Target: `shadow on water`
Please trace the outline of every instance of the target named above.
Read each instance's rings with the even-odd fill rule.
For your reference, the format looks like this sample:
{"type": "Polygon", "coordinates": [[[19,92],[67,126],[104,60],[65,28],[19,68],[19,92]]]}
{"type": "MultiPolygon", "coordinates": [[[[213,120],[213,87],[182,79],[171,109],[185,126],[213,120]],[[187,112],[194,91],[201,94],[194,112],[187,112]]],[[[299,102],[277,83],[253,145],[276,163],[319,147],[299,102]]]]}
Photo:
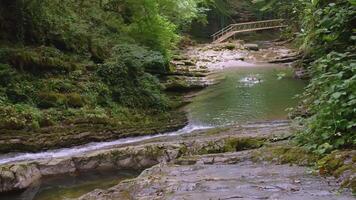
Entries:
{"type": "Polygon", "coordinates": [[[69,174],[50,177],[45,178],[34,184],[29,188],[23,192],[19,192],[8,194],[4,194],[0,196],[0,200],[63,200],[73,198],[77,198],[84,194],[89,192],[95,189],[107,189],[117,184],[126,179],[134,178],[134,177],[138,176],[140,172],[136,171],[120,170],[106,170],[104,171],[91,171],[75,174],[69,174]]]}

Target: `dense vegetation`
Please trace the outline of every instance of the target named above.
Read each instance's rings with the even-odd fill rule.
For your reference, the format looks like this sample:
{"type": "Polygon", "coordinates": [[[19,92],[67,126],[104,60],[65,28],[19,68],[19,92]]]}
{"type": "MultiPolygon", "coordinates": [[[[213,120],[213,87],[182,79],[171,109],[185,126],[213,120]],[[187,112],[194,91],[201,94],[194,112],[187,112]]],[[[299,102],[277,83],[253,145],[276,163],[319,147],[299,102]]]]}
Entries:
{"type": "Polygon", "coordinates": [[[80,0],[53,0],[49,1],[35,0],[0,1],[0,130],[31,130],[58,125],[82,123],[129,124],[137,126],[144,126],[163,119],[155,115],[167,115],[167,111],[171,110],[173,105],[169,98],[162,92],[163,88],[154,74],[166,72],[170,69],[168,63],[172,50],[179,40],[179,32],[194,19],[202,17],[205,3],[200,0],[185,0],[181,1],[159,0],[80,0]]]}
{"type": "Polygon", "coordinates": [[[334,149],[345,148],[354,148],[356,144],[356,59],[355,35],[356,14],[356,1],[352,0],[339,0],[335,1],[325,0],[296,0],[285,2],[272,0],[268,1],[261,0],[257,2],[264,7],[261,9],[279,17],[291,20],[292,27],[291,32],[298,31],[297,41],[305,55],[304,67],[308,70],[311,76],[311,82],[302,96],[302,103],[308,114],[307,118],[300,118],[306,125],[306,130],[299,134],[298,138],[299,142],[310,149],[319,153],[324,153],[329,152],[334,149]]]}

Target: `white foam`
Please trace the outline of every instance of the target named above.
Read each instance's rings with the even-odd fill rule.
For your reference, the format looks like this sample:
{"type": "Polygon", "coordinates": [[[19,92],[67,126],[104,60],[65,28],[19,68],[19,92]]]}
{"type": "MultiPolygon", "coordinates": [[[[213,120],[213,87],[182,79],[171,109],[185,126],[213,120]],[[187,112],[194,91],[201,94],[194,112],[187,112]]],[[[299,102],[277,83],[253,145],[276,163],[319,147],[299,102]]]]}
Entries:
{"type": "Polygon", "coordinates": [[[120,145],[133,143],[161,137],[166,136],[174,136],[188,134],[194,132],[192,131],[208,129],[213,128],[209,126],[188,125],[180,130],[168,133],[154,135],[148,136],[144,136],[128,138],[121,139],[109,142],[100,142],[92,143],[75,147],[52,150],[36,153],[26,153],[10,154],[0,155],[0,165],[5,164],[24,161],[33,161],[47,159],[56,158],[69,157],[79,155],[85,153],[92,152],[97,150],[106,149],[120,145]]]}

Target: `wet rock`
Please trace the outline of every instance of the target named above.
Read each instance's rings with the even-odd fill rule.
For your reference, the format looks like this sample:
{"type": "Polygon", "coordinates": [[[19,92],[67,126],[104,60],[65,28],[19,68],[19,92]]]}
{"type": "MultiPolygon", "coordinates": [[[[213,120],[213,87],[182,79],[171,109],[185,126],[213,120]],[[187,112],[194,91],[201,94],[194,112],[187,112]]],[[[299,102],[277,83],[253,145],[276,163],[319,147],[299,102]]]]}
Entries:
{"type": "Polygon", "coordinates": [[[259,49],[259,48],[258,44],[245,44],[244,47],[249,50],[256,51],[260,50],[259,49]]]}
{"type": "Polygon", "coordinates": [[[210,81],[207,79],[203,77],[191,77],[173,76],[169,76],[165,82],[164,85],[167,91],[186,91],[200,89],[207,87],[209,84],[210,86],[210,81]]]}
{"type": "Polygon", "coordinates": [[[178,163],[163,165],[157,165],[145,171],[138,177],[132,180],[123,182],[116,186],[107,190],[97,190],[81,197],[80,200],[104,199],[106,200],[126,198],[129,197],[133,199],[143,200],[154,199],[160,200],[175,199],[260,199],[305,199],[326,200],[341,199],[343,200],[354,199],[350,194],[337,191],[338,185],[334,179],[325,180],[305,173],[305,168],[296,166],[255,163],[248,160],[249,154],[244,152],[221,154],[209,155],[197,157],[188,157],[187,159],[195,160],[196,164],[190,165],[186,165],[182,163],[178,163]],[[230,163],[231,160],[240,160],[233,163],[230,163]],[[210,159],[215,157],[225,159],[214,159],[210,159]],[[208,165],[204,160],[210,160],[208,165]]]}
{"type": "MultiPolygon", "coordinates": [[[[4,192],[27,188],[31,184],[43,176],[55,175],[79,171],[99,169],[145,169],[160,163],[168,163],[186,155],[195,155],[212,153],[231,152],[239,150],[257,148],[269,138],[278,135],[284,135],[290,128],[287,121],[280,123],[257,123],[253,125],[239,126],[228,129],[219,129],[208,131],[198,131],[185,136],[163,137],[139,143],[120,146],[109,149],[99,150],[72,157],[65,157],[58,159],[45,159],[38,161],[33,161],[16,163],[9,165],[4,165],[0,167],[0,192],[4,192]]],[[[205,161],[201,159],[201,162],[214,163],[211,159],[205,161]]],[[[223,162],[224,160],[216,158],[217,161],[223,162]]],[[[230,160],[230,162],[236,162],[236,160],[230,160]]]]}
{"type": "Polygon", "coordinates": [[[71,159],[53,159],[48,162],[39,164],[38,167],[42,176],[55,175],[69,173],[74,172],[76,169],[74,163],[71,159]]]}
{"type": "Polygon", "coordinates": [[[41,178],[41,174],[39,170],[36,165],[32,164],[26,164],[28,165],[23,164],[25,165],[20,165],[4,166],[0,168],[0,192],[3,192],[21,190],[27,188],[29,185],[38,180],[41,178]]]}

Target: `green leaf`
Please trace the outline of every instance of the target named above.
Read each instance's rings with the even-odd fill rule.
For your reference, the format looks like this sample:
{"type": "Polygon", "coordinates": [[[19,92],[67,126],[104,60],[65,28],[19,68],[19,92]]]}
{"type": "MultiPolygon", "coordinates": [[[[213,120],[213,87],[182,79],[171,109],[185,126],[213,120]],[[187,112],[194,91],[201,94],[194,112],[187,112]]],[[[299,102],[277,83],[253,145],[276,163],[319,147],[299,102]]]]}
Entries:
{"type": "Polygon", "coordinates": [[[356,0],[348,0],[354,7],[356,4],[356,0]]]}
{"type": "Polygon", "coordinates": [[[342,93],[340,92],[335,92],[337,93],[333,93],[332,96],[333,98],[338,99],[342,96],[342,93]]]}

